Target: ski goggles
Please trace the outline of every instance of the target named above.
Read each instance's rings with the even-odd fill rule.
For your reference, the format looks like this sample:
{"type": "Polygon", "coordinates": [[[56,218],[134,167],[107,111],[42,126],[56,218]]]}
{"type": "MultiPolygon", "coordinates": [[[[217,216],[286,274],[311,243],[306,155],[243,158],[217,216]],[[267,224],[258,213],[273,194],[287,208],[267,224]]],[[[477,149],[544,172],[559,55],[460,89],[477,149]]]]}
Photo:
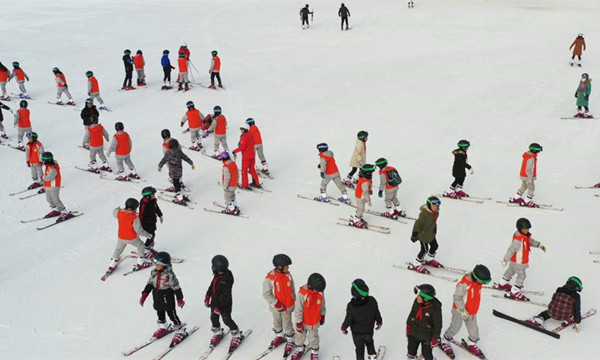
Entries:
{"type": "Polygon", "coordinates": [[[430,301],[434,299],[434,297],[424,293],[416,286],[415,286],[413,290],[415,294],[421,297],[425,300],[430,301]]]}

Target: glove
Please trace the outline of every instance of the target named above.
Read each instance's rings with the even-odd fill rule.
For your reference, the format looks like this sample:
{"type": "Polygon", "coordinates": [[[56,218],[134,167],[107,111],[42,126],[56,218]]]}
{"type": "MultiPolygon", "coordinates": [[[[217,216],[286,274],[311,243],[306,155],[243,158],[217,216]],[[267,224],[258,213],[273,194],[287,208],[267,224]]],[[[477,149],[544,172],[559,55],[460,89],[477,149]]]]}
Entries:
{"type": "Polygon", "coordinates": [[[286,310],[284,306],[278,301],[274,304],[274,307],[277,311],[281,313],[285,311],[286,310]]]}
{"type": "Polygon", "coordinates": [[[302,322],[298,322],[297,324],[296,322],[296,331],[299,333],[303,333],[304,331],[304,326],[302,322]]]}
{"type": "Polygon", "coordinates": [[[91,93],[90,92],[86,93],[89,95],[87,96],[91,96],[91,93]]]}
{"type": "Polygon", "coordinates": [[[325,321],[325,315],[322,315],[320,320],[320,324],[321,326],[324,325],[325,321]]]}
{"type": "Polygon", "coordinates": [[[585,100],[589,100],[589,95],[585,95],[584,98],[585,100]]]}
{"type": "Polygon", "coordinates": [[[221,314],[221,310],[218,308],[214,308],[213,310],[213,314],[214,313],[218,315],[219,315],[221,314]]]}
{"type": "Polygon", "coordinates": [[[162,168],[160,167],[158,167],[158,172],[161,172],[162,168]]]}
{"type": "Polygon", "coordinates": [[[31,167],[31,165],[29,161],[26,161],[27,166],[30,167],[31,167]]]}
{"type": "Polygon", "coordinates": [[[460,311],[461,315],[462,315],[463,319],[467,319],[471,317],[470,313],[465,309],[464,309],[460,311]]]}
{"type": "Polygon", "coordinates": [[[541,246],[539,246],[542,251],[546,252],[547,248],[545,245],[541,244],[539,245],[541,246]]]}
{"type": "Polygon", "coordinates": [[[182,298],[181,300],[177,300],[177,305],[181,308],[183,308],[185,304],[185,302],[182,298]]]}
{"type": "Polygon", "coordinates": [[[191,166],[192,170],[195,170],[195,166],[193,163],[191,166]]]}
{"type": "Polygon", "coordinates": [[[470,174],[473,175],[474,174],[474,170],[472,169],[470,169],[470,174]]]}
{"type": "Polygon", "coordinates": [[[144,304],[144,303],[149,295],[149,293],[142,292],[142,294],[139,301],[139,303],[142,307],[144,304]]]}
{"type": "Polygon", "coordinates": [[[379,190],[378,193],[378,197],[381,198],[383,197],[383,190],[379,190]]]}
{"type": "Polygon", "coordinates": [[[413,232],[410,239],[412,242],[416,242],[418,239],[418,232],[413,232]]]}
{"type": "Polygon", "coordinates": [[[206,295],[204,301],[205,306],[208,308],[210,306],[211,298],[209,295],[206,295]]]}
{"type": "Polygon", "coordinates": [[[377,322],[376,325],[375,330],[380,330],[383,324],[382,322],[377,322]]]}
{"type": "Polygon", "coordinates": [[[502,267],[506,267],[508,265],[508,261],[502,261],[502,264],[501,262],[502,267]]]}
{"type": "Polygon", "coordinates": [[[237,159],[237,154],[235,153],[234,152],[233,157],[234,161],[238,160],[237,159]]]}
{"type": "Polygon", "coordinates": [[[183,127],[184,125],[184,124],[182,121],[180,124],[180,127],[183,127]]]}
{"type": "Polygon", "coordinates": [[[434,348],[438,346],[438,338],[433,338],[430,343],[431,343],[431,348],[434,348]]]}
{"type": "Polygon", "coordinates": [[[320,164],[318,164],[317,167],[319,170],[321,168],[320,164]]]}
{"type": "Polygon", "coordinates": [[[576,90],[574,97],[577,98],[578,96],[578,94],[576,90]]]}
{"type": "Polygon", "coordinates": [[[14,114],[14,110],[13,109],[9,109],[9,111],[13,114],[14,114]]]}
{"type": "Polygon", "coordinates": [[[320,174],[321,178],[325,178],[325,173],[324,172],[320,172],[320,174]]]}
{"type": "Polygon", "coordinates": [[[579,324],[575,323],[573,326],[574,331],[577,333],[579,333],[580,329],[580,328],[579,324]]]}
{"type": "Polygon", "coordinates": [[[160,215],[159,219],[161,224],[162,224],[164,220],[162,215],[161,217],[160,215]]]}
{"type": "Polygon", "coordinates": [[[342,326],[341,329],[342,333],[345,335],[349,334],[348,333],[347,328],[342,326]]]}
{"type": "Polygon", "coordinates": [[[406,328],[406,337],[408,338],[410,336],[411,332],[411,325],[408,325],[407,323],[406,328]]]}
{"type": "Polygon", "coordinates": [[[146,238],[149,240],[152,240],[154,236],[153,234],[148,234],[150,235],[146,238]]]}
{"type": "Polygon", "coordinates": [[[26,76],[26,79],[29,83],[29,78],[30,77],[26,76]]]}

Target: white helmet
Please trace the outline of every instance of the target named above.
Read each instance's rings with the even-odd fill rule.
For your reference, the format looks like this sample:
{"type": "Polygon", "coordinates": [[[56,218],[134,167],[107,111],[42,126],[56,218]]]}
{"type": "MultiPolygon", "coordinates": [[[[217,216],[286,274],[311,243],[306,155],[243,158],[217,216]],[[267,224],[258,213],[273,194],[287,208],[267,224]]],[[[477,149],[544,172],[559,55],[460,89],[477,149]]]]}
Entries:
{"type": "Polygon", "coordinates": [[[249,125],[245,122],[240,125],[240,129],[245,129],[243,130],[249,131],[249,125]]]}

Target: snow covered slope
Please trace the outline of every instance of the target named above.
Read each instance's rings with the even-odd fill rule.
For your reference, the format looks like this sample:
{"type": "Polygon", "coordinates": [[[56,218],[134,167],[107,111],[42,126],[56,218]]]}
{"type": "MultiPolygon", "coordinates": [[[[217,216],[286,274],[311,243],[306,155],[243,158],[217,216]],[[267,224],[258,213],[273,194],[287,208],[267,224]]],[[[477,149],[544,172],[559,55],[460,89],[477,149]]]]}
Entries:
{"type": "MultiPolygon", "coordinates": [[[[262,131],[267,159],[276,180],[264,182],[272,194],[239,193],[238,202],[250,219],[239,219],[203,212],[201,208],[222,199],[219,162],[187,150],[197,165],[196,172],[185,166],[184,178],[199,206],[193,211],[161,202],[166,222],[158,227],[157,248],[186,259],[175,267],[187,302],[180,319],[202,329],[169,355],[170,359],[195,359],[209,343],[209,312],[201,302],[211,277],[210,260],[215,254],[227,255],[236,278],[233,316],[242,329],[253,328],[254,333],[232,358],[244,360],[266,348],[271,338],[271,316],[261,295],[261,284],[275,253],[285,252],[293,259],[292,271],[299,287],[313,271],[322,273],[327,280],[327,322],[320,332],[322,359],[338,354],[347,360],[354,357],[353,341],[339,332],[353,279],[363,277],[380,304],[385,326],[376,335],[376,344],[388,345],[387,360],[405,357],[404,323],[414,296],[411,290],[416,283],[433,283],[444,306],[444,329],[449,322],[454,284],[391,268],[415,257],[419,247],[409,241],[411,226],[366,215],[368,221],[393,228],[390,236],[336,226],[335,219],[353,214],[349,206],[334,207],[297,199],[296,194],[318,195],[317,142],[328,142],[342,172],[346,173],[357,130],[369,130],[368,160],[387,157],[404,178],[399,192],[403,208],[415,217],[428,195],[445,190],[451,181],[452,149],[461,137],[471,141],[469,160],[476,173],[466,179],[466,192],[505,200],[517,190],[521,155],[531,141],[542,143],[536,201],[566,208],[561,212],[512,208],[489,201],[482,205],[443,199],[438,232],[440,262],[465,269],[484,262],[498,281],[503,273],[500,263],[519,217],[529,217],[535,237],[549,247],[547,254],[534,249],[525,287],[546,292],[543,302],[573,274],[584,281],[582,311],[599,305],[600,291],[597,285],[599,270],[588,250],[598,250],[597,199],[591,190],[573,190],[573,186],[598,182],[598,120],[566,121],[558,118],[576,113],[573,95],[582,71],[596,75],[599,3],[591,1],[438,1],[417,1],[411,12],[403,1],[349,1],[351,32],[339,31],[338,2],[316,0],[309,3],[316,13],[310,30],[302,30],[297,13],[303,3],[289,0],[151,1],[116,0],[87,2],[30,0],[3,4],[3,49],[0,60],[6,65],[18,60],[28,75],[33,128],[62,166],[64,188],[60,194],[68,207],[86,215],[42,232],[18,220],[44,215],[48,209],[43,195],[23,201],[6,194],[26,187],[31,181],[21,152],[0,147],[2,195],[0,217],[2,255],[0,263],[0,359],[119,359],[121,352],[147,339],[155,329],[156,316],[149,300],[143,309],[137,303],[149,272],[120,276],[131,260],[105,282],[99,281],[114,249],[117,225],[111,211],[130,197],[139,197],[142,186],[106,181],[73,168],[87,165],[88,153],[78,147],[84,131],[77,111],[46,104],[56,95],[51,70],[56,65],[64,71],[77,104],[82,105],[86,96],[86,70],[94,70],[110,113],[101,113],[101,121],[112,135],[115,121],[123,121],[134,142],[132,158],[141,176],[157,187],[167,187],[167,173],[155,171],[161,156],[160,129],[169,128],[184,145],[189,145],[189,135],[177,134],[187,100],[193,100],[204,114],[219,104],[229,121],[229,146],[237,144],[238,124],[252,116],[262,131]],[[227,90],[218,92],[196,87],[187,93],[161,92],[161,50],[169,49],[174,62],[178,46],[186,42],[205,85],[211,50],[218,50],[223,63],[222,77],[227,90]],[[123,76],[122,50],[144,50],[148,88],[118,93],[123,76]],[[569,45],[580,31],[588,41],[582,69],[568,67],[569,45]]],[[[591,359],[599,355],[597,318],[582,322],[580,335],[566,329],[559,342],[491,316],[493,308],[523,318],[540,312],[543,308],[496,299],[485,291],[479,316],[482,350],[492,359],[591,359]]],[[[145,360],[160,352],[167,339],[131,357],[145,360]]],[[[4,123],[13,141],[16,134],[8,118],[4,123]]],[[[384,210],[383,200],[374,197],[373,209],[384,210]]],[[[591,111],[598,107],[598,97],[592,92],[591,111]]],[[[456,349],[459,359],[471,356],[456,349]]]]}

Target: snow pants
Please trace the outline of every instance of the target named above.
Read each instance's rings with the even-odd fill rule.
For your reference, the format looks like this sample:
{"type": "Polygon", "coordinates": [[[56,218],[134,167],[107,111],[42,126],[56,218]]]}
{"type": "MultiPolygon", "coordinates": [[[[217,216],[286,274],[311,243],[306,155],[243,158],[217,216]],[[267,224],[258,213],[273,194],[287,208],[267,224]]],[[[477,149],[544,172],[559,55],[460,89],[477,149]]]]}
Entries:
{"type": "Polygon", "coordinates": [[[526,268],[529,266],[526,264],[519,264],[511,261],[507,269],[503,275],[503,279],[508,283],[515,274],[517,275],[515,283],[516,287],[522,288],[526,277],[526,268]]]}
{"type": "Polygon", "coordinates": [[[241,183],[243,188],[248,188],[248,173],[250,173],[254,184],[258,185],[260,184],[259,180],[258,175],[255,168],[255,158],[250,159],[246,159],[242,159],[241,183]]]}
{"type": "Polygon", "coordinates": [[[328,185],[330,181],[333,181],[334,183],[342,194],[346,194],[346,189],[341,180],[339,173],[336,173],[332,175],[327,175],[321,180],[321,184],[320,189],[321,193],[325,193],[328,185]]]}
{"type": "Polygon", "coordinates": [[[211,85],[215,86],[214,85],[214,79],[216,78],[217,80],[219,85],[223,85],[222,84],[219,71],[212,71],[211,74],[211,85]]]}
{"type": "Polygon", "coordinates": [[[26,133],[30,133],[32,130],[32,128],[30,127],[25,128],[19,127],[17,129],[17,140],[19,145],[21,145],[23,138],[26,133]]]}
{"type": "Polygon", "coordinates": [[[308,16],[302,16],[302,24],[303,28],[306,23],[306,26],[309,26],[309,23],[308,16]]]}
{"type": "Polygon", "coordinates": [[[2,95],[6,96],[7,94],[6,86],[6,82],[0,82],[0,87],[2,91],[2,95]]]}
{"type": "MultiPolygon", "coordinates": [[[[214,328],[220,328],[221,326],[219,321],[219,317],[221,317],[225,325],[228,326],[231,331],[239,330],[239,329],[237,325],[232,318],[231,315],[232,310],[230,309],[224,309],[226,310],[221,309],[221,311],[220,315],[215,313],[214,311],[211,311],[210,319],[212,324],[213,329],[214,328]]],[[[213,310],[215,309],[210,309],[213,310]]]]}
{"type": "Polygon", "coordinates": [[[42,163],[38,163],[36,164],[31,164],[30,168],[31,170],[31,174],[33,181],[37,182],[39,181],[41,182],[42,181],[43,173],[43,165],[42,163]]]}
{"type": "Polygon", "coordinates": [[[225,205],[227,206],[234,205],[232,206],[237,206],[235,190],[237,189],[234,187],[226,187],[224,190],[224,195],[225,205]]]}
{"type": "Polygon", "coordinates": [[[185,83],[189,83],[188,77],[188,73],[186,72],[180,72],[178,81],[180,84],[185,83]]]}
{"type": "Polygon", "coordinates": [[[107,159],[104,153],[104,149],[102,145],[101,147],[90,147],[89,151],[90,163],[91,165],[95,165],[96,161],[96,155],[98,155],[101,160],[105,163],[107,162],[107,159]]]}
{"type": "Polygon", "coordinates": [[[99,92],[93,92],[95,93],[90,93],[89,98],[93,100],[92,101],[95,99],[97,99],[100,104],[103,105],[104,103],[101,97],[100,96],[99,92]]]}
{"type": "Polygon", "coordinates": [[[453,308],[451,311],[452,316],[450,325],[446,331],[445,330],[444,336],[446,339],[450,339],[454,337],[458,332],[461,328],[464,321],[467,330],[469,335],[469,339],[474,342],[479,341],[479,331],[477,323],[477,315],[472,315],[470,318],[464,319],[459,311],[453,308]]]}
{"type": "Polygon", "coordinates": [[[385,195],[384,199],[386,208],[390,209],[394,206],[399,206],[400,204],[397,197],[398,189],[398,187],[396,187],[392,189],[385,189],[385,195]]]}
{"type": "Polygon", "coordinates": [[[128,86],[132,86],[132,78],[133,70],[125,70],[125,76],[123,84],[123,87],[128,86]]]}
{"type": "Polygon", "coordinates": [[[135,168],[132,162],[129,154],[127,155],[116,155],[117,171],[117,173],[121,173],[125,171],[124,170],[123,162],[125,162],[131,171],[135,171],[135,168]]]}
{"type": "Polygon", "coordinates": [[[275,309],[271,307],[270,310],[273,316],[273,330],[277,335],[283,331],[284,335],[285,333],[286,338],[290,339],[294,334],[294,330],[292,320],[292,311],[286,311],[281,313],[275,309]]]}
{"type": "Polygon", "coordinates": [[[518,189],[517,194],[522,195],[527,189],[527,195],[529,198],[533,198],[535,189],[535,178],[531,183],[527,184],[527,178],[523,177],[521,177],[521,179],[522,183],[520,188],[518,189]]]}
{"type": "Polygon", "coordinates": [[[140,84],[145,84],[145,72],[144,68],[139,68],[141,69],[135,69],[137,76],[137,83],[140,84]]]}
{"type": "Polygon", "coordinates": [[[190,128],[190,132],[192,145],[193,147],[196,143],[199,147],[202,147],[201,140],[201,128],[190,128]]]}
{"type": "Polygon", "coordinates": [[[173,309],[165,310],[156,310],[158,317],[158,323],[163,325],[166,321],[166,315],[168,315],[171,320],[174,324],[176,326],[178,326],[182,323],[177,315],[176,310],[174,307],[173,309]]]}
{"type": "Polygon", "coordinates": [[[346,30],[348,30],[348,17],[341,17],[341,30],[344,30],[344,22],[346,26],[346,30]]]}
{"type": "Polygon", "coordinates": [[[230,152],[229,151],[229,149],[227,143],[226,135],[216,135],[215,133],[214,138],[214,152],[217,152],[219,149],[219,145],[220,143],[223,147],[224,151],[230,152]]]}
{"type": "Polygon", "coordinates": [[[303,332],[296,332],[294,340],[296,346],[303,346],[306,342],[309,348],[315,350],[319,350],[319,340],[318,329],[320,325],[318,324],[312,326],[308,326],[304,325],[304,329],[303,332]]]}
{"type": "Polygon", "coordinates": [[[83,142],[89,146],[89,138],[86,142],[85,136],[86,138],[86,134],[88,134],[90,126],[88,125],[84,125],[84,137],[83,142]]]}
{"type": "Polygon", "coordinates": [[[364,351],[366,346],[368,356],[369,355],[375,355],[376,353],[375,347],[374,345],[373,334],[352,334],[352,338],[355,346],[356,360],[364,360],[364,351]]]}
{"type": "Polygon", "coordinates": [[[423,260],[426,254],[429,254],[429,256],[434,257],[437,250],[439,246],[437,242],[437,239],[432,239],[434,240],[430,243],[428,243],[420,242],[421,249],[417,256],[418,261],[419,260],[423,260]]]}
{"type": "Polygon", "coordinates": [[[412,336],[408,336],[408,340],[407,351],[409,355],[416,357],[419,345],[421,345],[421,350],[424,360],[432,360],[434,359],[433,355],[430,341],[425,341],[417,339],[412,336]]]}
{"type": "Polygon", "coordinates": [[[139,237],[135,238],[137,239],[130,240],[126,240],[118,239],[117,242],[112,258],[115,259],[119,259],[124,250],[127,245],[131,245],[137,248],[137,252],[139,256],[143,257],[145,253],[145,249],[144,242],[141,241],[139,237]]]}
{"type": "Polygon", "coordinates": [[[22,94],[23,92],[23,94],[27,93],[24,83],[26,81],[17,81],[19,88],[22,94]]]}
{"type": "Polygon", "coordinates": [[[363,214],[364,214],[365,206],[367,202],[365,199],[356,199],[356,216],[360,218],[362,218],[363,214]]]}
{"type": "Polygon", "coordinates": [[[466,177],[466,175],[467,174],[458,176],[454,175],[454,180],[450,187],[452,188],[450,189],[454,189],[458,187],[459,189],[462,188],[466,177]]]}
{"type": "Polygon", "coordinates": [[[262,144],[258,144],[254,146],[255,150],[256,153],[262,164],[264,164],[266,163],[266,159],[264,155],[263,149],[263,145],[262,144]]]}
{"type": "Polygon", "coordinates": [[[164,75],[163,78],[163,82],[167,82],[165,81],[171,82],[171,67],[163,67],[163,71],[164,75]]]}
{"type": "Polygon", "coordinates": [[[60,88],[61,87],[57,88],[57,100],[60,100],[62,97],[63,92],[67,97],[70,101],[72,98],[72,97],[68,89],[69,88],[64,87],[60,88]]]}
{"type": "Polygon", "coordinates": [[[59,187],[45,187],[45,191],[46,199],[52,209],[56,209],[58,211],[62,211],[66,208],[65,207],[61,200],[59,195],[60,189],[59,187]]]}

